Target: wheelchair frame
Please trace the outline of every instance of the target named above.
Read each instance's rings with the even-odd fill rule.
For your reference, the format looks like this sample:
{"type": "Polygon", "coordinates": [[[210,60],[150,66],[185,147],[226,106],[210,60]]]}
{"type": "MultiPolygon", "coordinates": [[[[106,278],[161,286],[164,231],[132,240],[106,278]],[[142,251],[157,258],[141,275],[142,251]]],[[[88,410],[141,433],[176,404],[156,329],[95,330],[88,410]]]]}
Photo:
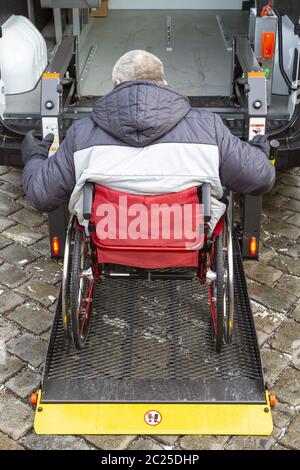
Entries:
{"type": "MultiPolygon", "coordinates": [[[[65,335],[69,342],[78,350],[83,349],[88,336],[92,315],[93,288],[96,282],[100,282],[104,278],[125,277],[132,277],[151,280],[158,279],[173,279],[196,280],[207,285],[216,352],[220,353],[224,343],[231,343],[234,320],[234,283],[233,260],[232,220],[228,212],[232,210],[232,203],[223,216],[223,227],[219,234],[208,239],[208,223],[211,218],[211,189],[209,183],[204,183],[198,188],[201,192],[206,239],[204,246],[193,246],[192,251],[199,250],[199,262],[197,270],[188,267],[177,269],[162,269],[130,268],[126,273],[112,271],[107,264],[99,265],[97,255],[97,248],[93,242],[90,232],[79,224],[76,216],[71,216],[67,231],[63,272],[62,291],[62,310],[65,335]]],[[[83,216],[86,221],[91,219],[94,196],[94,183],[86,183],[83,192],[83,216]]]]}

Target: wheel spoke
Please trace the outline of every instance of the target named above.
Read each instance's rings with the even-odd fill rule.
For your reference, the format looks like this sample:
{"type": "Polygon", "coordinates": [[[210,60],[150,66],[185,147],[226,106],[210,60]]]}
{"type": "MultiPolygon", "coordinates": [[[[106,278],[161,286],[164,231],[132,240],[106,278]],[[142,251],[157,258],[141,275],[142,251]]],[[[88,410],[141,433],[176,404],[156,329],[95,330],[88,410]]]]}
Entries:
{"type": "MultiPolygon", "coordinates": [[[[79,310],[78,315],[79,316],[83,313],[82,318],[83,316],[83,320],[80,327],[80,333],[83,337],[84,329],[88,321],[90,312],[91,300],[93,288],[93,282],[94,281],[90,282],[83,297],[79,310]]],[[[80,322],[80,317],[79,320],[80,322]]]]}

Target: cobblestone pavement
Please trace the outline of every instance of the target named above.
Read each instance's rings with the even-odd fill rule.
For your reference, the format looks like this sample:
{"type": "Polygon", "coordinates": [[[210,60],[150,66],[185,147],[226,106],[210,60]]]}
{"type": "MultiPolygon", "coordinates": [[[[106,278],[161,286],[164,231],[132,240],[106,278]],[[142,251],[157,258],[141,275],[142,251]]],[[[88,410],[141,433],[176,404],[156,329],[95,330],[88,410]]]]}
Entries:
{"type": "Polygon", "coordinates": [[[273,192],[264,198],[263,228],[263,245],[259,262],[245,262],[249,290],[268,384],[277,395],[279,402],[273,413],[275,427],[271,437],[162,436],[151,437],[123,436],[51,436],[47,437],[36,436],[33,431],[33,410],[29,403],[29,395],[39,384],[61,273],[61,266],[48,257],[47,218],[33,210],[24,197],[20,183],[21,171],[0,166],[0,342],[5,345],[6,353],[5,365],[0,365],[0,449],[174,449],[300,449],[300,246],[300,169],[278,173],[278,180],[273,192]]]}

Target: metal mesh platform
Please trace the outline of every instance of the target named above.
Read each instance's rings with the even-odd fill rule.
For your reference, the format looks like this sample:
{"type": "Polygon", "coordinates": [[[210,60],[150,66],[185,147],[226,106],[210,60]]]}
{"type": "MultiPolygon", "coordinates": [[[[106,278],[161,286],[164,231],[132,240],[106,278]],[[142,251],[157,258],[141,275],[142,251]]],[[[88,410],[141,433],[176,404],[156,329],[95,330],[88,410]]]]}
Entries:
{"type": "Polygon", "coordinates": [[[96,287],[93,302],[93,320],[87,345],[82,352],[73,351],[65,342],[59,308],[55,320],[45,368],[42,401],[47,402],[226,402],[261,402],[265,401],[261,363],[239,251],[236,243],[235,256],[235,290],[236,294],[235,325],[232,345],[225,345],[221,354],[215,353],[206,287],[195,281],[147,281],[124,279],[105,280],[96,287]]]}

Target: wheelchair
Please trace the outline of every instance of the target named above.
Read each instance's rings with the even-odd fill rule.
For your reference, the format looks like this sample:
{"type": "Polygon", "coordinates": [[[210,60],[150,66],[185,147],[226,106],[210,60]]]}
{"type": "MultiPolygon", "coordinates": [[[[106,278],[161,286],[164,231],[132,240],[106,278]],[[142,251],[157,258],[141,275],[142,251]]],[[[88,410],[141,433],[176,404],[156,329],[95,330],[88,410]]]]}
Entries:
{"type": "MultiPolygon", "coordinates": [[[[83,188],[83,214],[84,224],[79,223],[77,216],[71,216],[67,232],[63,270],[62,291],[62,310],[65,335],[69,342],[78,350],[83,349],[89,334],[93,312],[93,294],[96,283],[102,282],[105,278],[118,277],[154,280],[175,279],[195,280],[207,286],[208,302],[211,314],[212,333],[215,339],[215,350],[219,354],[224,344],[230,343],[232,338],[234,307],[233,251],[232,228],[228,207],[211,234],[209,224],[211,217],[211,186],[207,183],[178,193],[144,196],[119,192],[88,181],[83,188]],[[148,222],[151,216],[150,207],[171,207],[175,203],[177,207],[183,208],[190,203],[190,218],[194,224],[195,214],[201,210],[203,230],[195,235],[195,239],[185,239],[181,232],[181,237],[164,237],[160,227],[156,227],[155,237],[150,240],[145,236],[128,238],[127,228],[133,220],[125,223],[120,215],[120,197],[125,197],[129,208],[139,203],[148,222]],[[99,215],[99,208],[107,207],[107,203],[114,208],[118,226],[124,224],[125,235],[117,239],[115,235],[108,237],[99,234],[99,224],[104,227],[104,214],[102,208],[99,215]]],[[[165,220],[162,213],[161,219],[165,220]]]]}

